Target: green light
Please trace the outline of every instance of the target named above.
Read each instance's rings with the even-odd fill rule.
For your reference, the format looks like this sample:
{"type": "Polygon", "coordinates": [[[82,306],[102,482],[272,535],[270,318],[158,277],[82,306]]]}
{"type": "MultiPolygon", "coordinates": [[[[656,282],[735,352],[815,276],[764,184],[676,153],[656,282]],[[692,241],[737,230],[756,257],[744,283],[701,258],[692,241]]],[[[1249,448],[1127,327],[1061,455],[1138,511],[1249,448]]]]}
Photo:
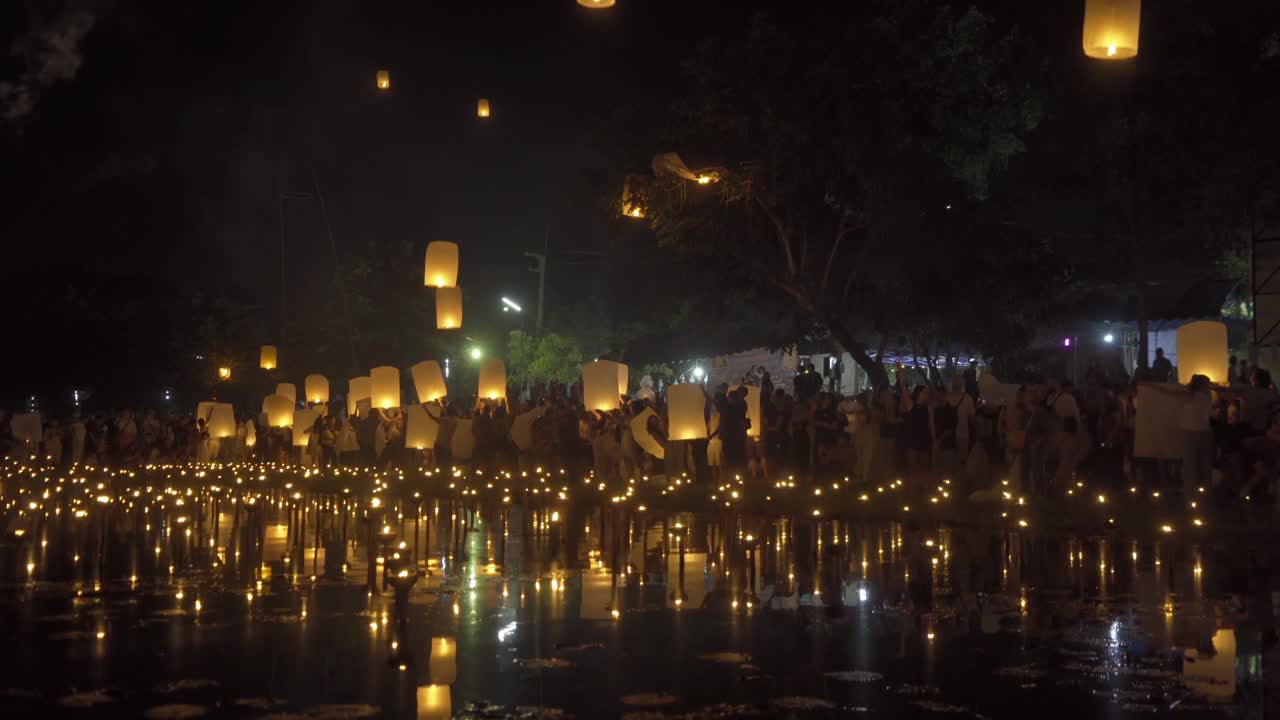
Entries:
{"type": "Polygon", "coordinates": [[[483,352],[480,347],[475,347],[470,350],[470,355],[471,359],[475,360],[479,360],[483,357],[483,352]]]}

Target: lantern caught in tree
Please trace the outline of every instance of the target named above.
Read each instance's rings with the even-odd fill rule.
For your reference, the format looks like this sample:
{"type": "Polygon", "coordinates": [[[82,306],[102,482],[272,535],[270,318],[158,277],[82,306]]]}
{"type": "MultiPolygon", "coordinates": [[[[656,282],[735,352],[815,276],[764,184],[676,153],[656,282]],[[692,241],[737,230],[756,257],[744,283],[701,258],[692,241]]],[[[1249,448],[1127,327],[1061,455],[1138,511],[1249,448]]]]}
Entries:
{"type": "Polygon", "coordinates": [[[706,404],[704,390],[699,383],[680,383],[667,387],[668,411],[668,437],[672,440],[682,440],[705,439],[707,435],[707,427],[705,417],[706,404]]]}
{"type": "Polygon", "coordinates": [[[494,400],[506,398],[506,375],[505,366],[502,360],[498,358],[489,358],[480,365],[479,370],[478,396],[482,399],[494,400]]]}
{"type": "Polygon", "coordinates": [[[388,70],[378,70],[376,74],[376,85],[379,90],[388,90],[390,87],[390,75],[388,70]]]}
{"type": "Polygon", "coordinates": [[[380,366],[372,369],[370,373],[371,393],[371,402],[374,407],[385,409],[396,408],[400,407],[400,374],[398,368],[390,366],[380,366]]]}
{"type": "Polygon", "coordinates": [[[272,395],[265,398],[263,407],[263,411],[267,416],[267,422],[270,427],[291,427],[294,420],[294,409],[295,403],[289,398],[278,395],[272,395]]]}
{"type": "Polygon", "coordinates": [[[485,98],[480,98],[477,102],[477,116],[480,118],[486,118],[490,117],[490,107],[489,100],[485,98]]]}
{"type": "Polygon", "coordinates": [[[315,404],[327,403],[329,401],[330,391],[329,381],[324,375],[318,374],[310,374],[304,380],[304,390],[307,402],[315,404]]]}
{"type": "Polygon", "coordinates": [[[462,327],[462,296],[460,287],[441,287],[436,290],[436,305],[437,329],[457,329],[462,327]]]}
{"type": "Polygon", "coordinates": [[[411,374],[420,403],[432,402],[448,395],[447,388],[439,364],[434,361],[423,361],[410,368],[411,374]]]}
{"type": "Polygon", "coordinates": [[[429,287],[442,288],[454,288],[457,284],[459,261],[459,249],[456,243],[445,241],[432,241],[427,247],[424,266],[424,285],[429,287]]]}
{"type": "Polygon", "coordinates": [[[1141,0],[1086,0],[1082,42],[1084,52],[1088,57],[1106,60],[1122,60],[1136,57],[1138,53],[1141,9],[1141,0]]]}
{"type": "Polygon", "coordinates": [[[1203,375],[1216,384],[1226,385],[1230,384],[1228,353],[1228,334],[1226,325],[1218,321],[1196,321],[1183,324],[1176,330],[1176,352],[1178,381],[1184,384],[1188,383],[1194,375],[1203,375]]]}
{"type": "Polygon", "coordinates": [[[645,216],[641,203],[641,198],[639,194],[633,191],[632,186],[631,179],[627,178],[624,183],[621,201],[622,212],[624,216],[631,218],[640,219],[644,218],[645,216]]]}
{"type": "Polygon", "coordinates": [[[276,346],[270,345],[263,345],[260,350],[260,368],[268,370],[274,370],[277,366],[277,350],[276,346]]]}
{"type": "Polygon", "coordinates": [[[367,400],[371,398],[371,382],[370,377],[366,376],[350,378],[347,397],[348,407],[348,414],[353,417],[356,415],[358,402],[362,400],[367,400]]]}

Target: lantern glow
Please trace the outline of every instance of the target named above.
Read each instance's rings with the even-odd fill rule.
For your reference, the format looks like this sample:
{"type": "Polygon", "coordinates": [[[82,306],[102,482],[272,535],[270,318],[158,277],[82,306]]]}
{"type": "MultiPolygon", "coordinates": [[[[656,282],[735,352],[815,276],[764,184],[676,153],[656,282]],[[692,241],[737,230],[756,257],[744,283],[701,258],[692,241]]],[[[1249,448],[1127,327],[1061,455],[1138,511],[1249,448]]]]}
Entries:
{"type": "Polygon", "coordinates": [[[683,440],[704,439],[708,436],[704,412],[705,408],[705,394],[700,384],[692,383],[680,383],[667,387],[668,409],[668,435],[671,440],[683,440]]]}
{"type": "Polygon", "coordinates": [[[477,102],[477,116],[480,118],[486,118],[490,117],[490,104],[488,99],[484,98],[480,98],[477,102]]]}
{"type": "Polygon", "coordinates": [[[583,397],[584,407],[588,410],[610,411],[618,409],[620,405],[619,387],[625,387],[626,366],[610,360],[597,360],[583,365],[583,397]]]}
{"type": "Polygon", "coordinates": [[[480,365],[479,372],[479,398],[494,400],[506,398],[506,376],[505,365],[500,358],[489,358],[480,365]]]}
{"type": "Polygon", "coordinates": [[[347,400],[348,402],[348,414],[355,417],[357,410],[357,405],[359,401],[371,398],[371,384],[370,377],[366,376],[350,378],[347,400]]]}
{"type": "Polygon", "coordinates": [[[376,74],[376,85],[379,90],[388,90],[390,87],[390,76],[388,70],[378,70],[376,74]]]}
{"type": "Polygon", "coordinates": [[[370,373],[371,392],[370,397],[373,406],[384,409],[400,407],[400,374],[398,368],[390,366],[380,366],[372,369],[370,373]]]}
{"type": "Polygon", "coordinates": [[[436,312],[438,329],[457,329],[462,327],[462,300],[461,289],[456,287],[441,287],[436,290],[436,312]]]}
{"type": "Polygon", "coordinates": [[[1179,381],[1185,384],[1196,374],[1207,376],[1211,382],[1219,384],[1229,384],[1228,339],[1226,324],[1216,321],[1197,321],[1183,324],[1176,332],[1177,368],[1179,381]]]}
{"type": "Polygon", "coordinates": [[[450,687],[446,685],[433,684],[417,687],[417,701],[416,716],[417,720],[447,720],[453,716],[450,687]]]}
{"type": "Polygon", "coordinates": [[[429,665],[429,679],[436,684],[451,685],[457,680],[456,654],[456,642],[454,638],[448,637],[435,637],[431,639],[429,665]]]}
{"type": "Polygon", "coordinates": [[[291,427],[294,420],[294,401],[286,397],[278,395],[272,395],[265,398],[263,408],[269,427],[291,427]]]}
{"type": "Polygon", "coordinates": [[[1084,53],[1091,58],[1107,60],[1121,60],[1135,58],[1138,53],[1139,33],[1141,10],[1141,0],[1086,0],[1082,42],[1084,53]]]}
{"type": "Polygon", "coordinates": [[[432,241],[427,247],[424,264],[424,285],[429,287],[442,288],[451,288],[456,287],[459,262],[459,249],[457,244],[445,241],[432,241]]]}
{"type": "Polygon", "coordinates": [[[577,0],[578,4],[581,6],[593,9],[601,9],[611,7],[615,4],[615,0],[577,0]]]}
{"type": "Polygon", "coordinates": [[[263,345],[260,350],[260,368],[268,370],[274,370],[277,366],[277,350],[276,346],[270,345],[263,345]]]}
{"type": "Polygon", "coordinates": [[[329,402],[329,381],[324,375],[318,374],[309,374],[304,381],[304,389],[307,402],[317,404],[329,402]]]}
{"type": "Polygon", "coordinates": [[[418,396],[419,402],[431,402],[447,396],[448,392],[440,366],[436,361],[423,361],[411,367],[410,371],[418,396]]]}
{"type": "Polygon", "coordinates": [[[212,408],[205,427],[206,431],[211,438],[223,438],[234,437],[236,433],[236,424],[233,405],[226,403],[215,403],[212,408]]]}
{"type": "Polygon", "coordinates": [[[296,402],[297,397],[296,388],[292,383],[279,383],[274,394],[286,397],[292,402],[296,402]]]}
{"type": "Polygon", "coordinates": [[[219,379],[223,380],[227,380],[231,378],[231,368],[229,367],[223,366],[218,368],[218,375],[219,379]]]}
{"type": "Polygon", "coordinates": [[[421,450],[431,449],[435,446],[439,432],[439,423],[432,419],[421,404],[406,407],[406,425],[404,442],[406,447],[421,450]]]}

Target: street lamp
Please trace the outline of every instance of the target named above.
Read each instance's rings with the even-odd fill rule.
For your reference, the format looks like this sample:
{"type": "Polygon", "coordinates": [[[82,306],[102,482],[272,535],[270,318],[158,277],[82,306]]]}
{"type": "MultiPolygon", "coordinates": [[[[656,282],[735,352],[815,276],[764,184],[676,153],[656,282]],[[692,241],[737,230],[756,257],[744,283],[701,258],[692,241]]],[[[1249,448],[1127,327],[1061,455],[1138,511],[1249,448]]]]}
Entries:
{"type": "Polygon", "coordinates": [[[470,349],[469,354],[470,358],[477,361],[483,358],[483,350],[477,346],[470,349]]]}
{"type": "Polygon", "coordinates": [[[522,312],[522,306],[508,298],[504,296],[501,300],[504,312],[513,311],[518,312],[516,313],[522,312]]]}

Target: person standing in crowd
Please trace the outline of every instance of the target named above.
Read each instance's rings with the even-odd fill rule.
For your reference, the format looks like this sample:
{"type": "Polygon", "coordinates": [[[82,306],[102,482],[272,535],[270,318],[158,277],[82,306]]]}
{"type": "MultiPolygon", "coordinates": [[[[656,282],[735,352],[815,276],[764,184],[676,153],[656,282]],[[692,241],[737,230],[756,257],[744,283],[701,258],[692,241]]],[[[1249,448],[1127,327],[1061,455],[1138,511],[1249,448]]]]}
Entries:
{"type": "Polygon", "coordinates": [[[1203,375],[1193,375],[1188,386],[1190,396],[1184,406],[1180,425],[1183,432],[1182,486],[1184,497],[1193,498],[1198,488],[1208,488],[1212,479],[1212,467],[1214,455],[1213,435],[1210,420],[1212,409],[1211,384],[1208,377],[1203,375]]]}
{"type": "Polygon", "coordinates": [[[741,473],[745,468],[747,459],[746,455],[747,433],[749,425],[746,400],[747,391],[744,386],[740,386],[727,394],[721,414],[720,425],[720,434],[723,444],[724,465],[727,473],[741,473]]]}
{"type": "Polygon", "coordinates": [[[357,429],[358,443],[361,455],[361,465],[365,467],[372,467],[376,465],[377,459],[376,449],[377,439],[382,421],[377,410],[371,407],[362,411],[357,421],[357,429]]]}
{"type": "Polygon", "coordinates": [[[86,439],[86,424],[78,409],[74,412],[73,417],[69,430],[70,437],[71,463],[75,465],[83,464],[86,439]]]}
{"type": "Polygon", "coordinates": [[[723,481],[722,471],[723,459],[724,455],[723,448],[723,440],[721,436],[722,426],[722,414],[720,409],[723,404],[718,393],[715,401],[710,404],[708,423],[708,439],[706,453],[706,461],[712,477],[712,482],[718,487],[723,481]]]}
{"type": "MultiPolygon", "coordinates": [[[[969,371],[963,376],[952,377],[951,390],[945,398],[945,403],[954,409],[956,419],[955,432],[956,459],[955,467],[950,470],[954,477],[964,476],[973,442],[974,434],[974,420],[976,412],[974,395],[969,393],[967,376],[969,371]]],[[[976,387],[976,372],[973,383],[976,387]]]]}
{"type": "Polygon", "coordinates": [[[932,456],[936,438],[932,408],[931,394],[927,386],[921,385],[917,386],[908,394],[905,388],[905,373],[900,373],[901,405],[901,414],[904,419],[902,429],[902,440],[906,453],[909,482],[909,489],[913,492],[917,492],[926,486],[931,466],[932,456]]]}
{"type": "Polygon", "coordinates": [[[132,409],[125,408],[120,415],[115,424],[115,447],[118,459],[122,462],[126,462],[130,460],[136,451],[138,435],[138,428],[134,418],[132,409]]]}
{"type": "Polygon", "coordinates": [[[1066,488],[1073,478],[1079,449],[1077,443],[1080,432],[1080,415],[1078,405],[1072,392],[1074,388],[1070,382],[1053,379],[1049,383],[1049,393],[1044,404],[1054,419],[1050,451],[1057,461],[1053,486],[1057,489],[1066,488]]]}
{"type": "Polygon", "coordinates": [[[1151,380],[1155,382],[1166,383],[1172,379],[1173,375],[1173,368],[1172,364],[1165,356],[1164,349],[1158,347],[1155,351],[1155,359],[1152,363],[1149,371],[1151,380]]]}

